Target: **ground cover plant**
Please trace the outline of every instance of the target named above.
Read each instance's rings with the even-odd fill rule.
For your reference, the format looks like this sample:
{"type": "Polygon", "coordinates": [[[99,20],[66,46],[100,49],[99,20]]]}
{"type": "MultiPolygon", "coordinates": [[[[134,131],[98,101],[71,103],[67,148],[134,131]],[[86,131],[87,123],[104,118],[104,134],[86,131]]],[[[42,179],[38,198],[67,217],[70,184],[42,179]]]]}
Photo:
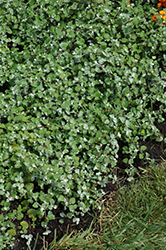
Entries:
{"type": "Polygon", "coordinates": [[[149,5],[134,4],[127,1],[105,1],[102,5],[100,1],[60,1],[56,0],[44,1],[22,1],[15,2],[9,0],[1,2],[0,18],[1,22],[0,31],[1,36],[0,51],[0,73],[1,77],[0,86],[0,136],[0,219],[1,223],[0,248],[10,247],[14,246],[14,235],[20,235],[30,244],[33,235],[29,233],[36,225],[38,220],[45,230],[44,235],[51,233],[48,225],[49,221],[55,220],[55,211],[62,208],[58,218],[59,223],[63,223],[67,218],[72,219],[74,223],[79,224],[80,218],[93,208],[100,209],[100,205],[97,201],[105,194],[104,187],[110,183],[117,183],[117,165],[121,149],[123,157],[123,163],[128,181],[133,181],[137,169],[134,163],[137,158],[151,160],[145,145],[147,140],[162,142],[164,151],[165,136],[156,124],[164,123],[166,108],[165,82],[166,76],[166,51],[165,42],[166,28],[161,19],[157,22],[151,19],[156,9],[149,5]]]}

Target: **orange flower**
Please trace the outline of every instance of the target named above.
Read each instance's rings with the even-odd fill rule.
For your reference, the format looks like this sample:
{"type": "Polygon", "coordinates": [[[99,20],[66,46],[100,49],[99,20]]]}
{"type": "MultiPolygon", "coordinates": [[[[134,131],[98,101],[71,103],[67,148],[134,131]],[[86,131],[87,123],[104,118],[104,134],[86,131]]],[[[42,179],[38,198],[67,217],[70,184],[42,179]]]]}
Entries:
{"type": "Polygon", "coordinates": [[[166,7],[166,0],[159,0],[160,3],[158,3],[158,7],[162,7],[160,6],[166,7]]]}
{"type": "Polygon", "coordinates": [[[166,14],[162,9],[160,12],[159,10],[159,14],[163,16],[164,15],[166,14]]]}
{"type": "Polygon", "coordinates": [[[152,17],[153,20],[157,20],[156,15],[153,15],[153,19],[152,17]]]}
{"type": "MultiPolygon", "coordinates": [[[[159,0],[159,3],[157,4],[158,8],[162,7],[162,6],[166,8],[166,0],[159,0]]],[[[160,12],[159,10],[159,14],[161,17],[162,18],[165,20],[166,20],[166,11],[165,13],[162,9],[160,12]]],[[[152,19],[155,20],[157,20],[156,15],[153,15],[152,19]]],[[[162,24],[165,25],[164,21],[162,24]]]]}
{"type": "MultiPolygon", "coordinates": [[[[162,11],[159,11],[159,14],[161,17],[162,18],[165,20],[166,20],[166,12],[164,10],[160,10],[162,11]]],[[[158,3],[158,7],[159,7],[163,6],[161,5],[166,6],[166,0],[160,0],[160,3],[158,3]]],[[[155,20],[157,20],[156,15],[153,15],[152,19],[155,20]]],[[[163,24],[165,24],[164,22],[163,24]]]]}

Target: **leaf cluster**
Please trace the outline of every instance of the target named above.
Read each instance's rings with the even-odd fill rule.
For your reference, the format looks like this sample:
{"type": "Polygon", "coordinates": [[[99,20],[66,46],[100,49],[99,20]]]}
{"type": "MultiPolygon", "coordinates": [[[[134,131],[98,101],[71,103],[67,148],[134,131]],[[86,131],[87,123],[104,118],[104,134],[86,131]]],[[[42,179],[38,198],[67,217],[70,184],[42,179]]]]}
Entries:
{"type": "Polygon", "coordinates": [[[54,211],[61,205],[65,208],[59,219],[62,224],[66,216],[73,219],[73,222],[79,223],[80,217],[90,210],[92,206],[96,206],[96,200],[104,194],[103,187],[110,181],[117,181],[113,171],[118,161],[119,141],[123,141],[128,145],[122,149],[129,156],[123,160],[129,167],[127,171],[130,179],[136,170],[133,165],[134,160],[139,153],[142,159],[145,148],[139,148],[139,141],[150,137],[161,141],[165,139],[155,125],[156,120],[163,122],[164,118],[166,97],[164,93],[166,74],[166,51],[165,42],[166,28],[150,19],[141,5],[136,6],[132,4],[125,8],[118,3],[107,1],[103,4],[99,1],[73,1],[67,0],[11,1],[1,2],[0,20],[2,24],[0,30],[1,47],[0,52],[0,98],[1,102],[0,111],[0,180],[1,230],[4,241],[19,230],[23,233],[27,232],[28,226],[24,220],[24,214],[28,215],[34,227],[37,218],[45,218],[41,225],[48,231],[47,225],[48,221],[54,219],[54,211]],[[11,203],[16,201],[20,203],[15,209],[11,209],[11,203]],[[16,229],[13,218],[20,221],[20,227],[16,229]],[[157,110],[153,108],[157,100],[160,106],[157,110]]]}

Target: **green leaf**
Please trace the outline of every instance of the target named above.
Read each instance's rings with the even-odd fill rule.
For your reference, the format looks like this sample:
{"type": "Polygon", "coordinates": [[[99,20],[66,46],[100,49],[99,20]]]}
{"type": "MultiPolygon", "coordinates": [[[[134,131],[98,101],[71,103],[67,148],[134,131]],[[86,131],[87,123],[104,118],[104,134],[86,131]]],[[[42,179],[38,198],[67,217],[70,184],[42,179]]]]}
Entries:
{"type": "Polygon", "coordinates": [[[26,200],[22,201],[21,203],[23,211],[24,212],[28,209],[29,205],[29,202],[26,200]]]}
{"type": "Polygon", "coordinates": [[[32,183],[26,183],[25,188],[29,191],[33,191],[34,187],[34,184],[32,183]]]}
{"type": "Polygon", "coordinates": [[[9,153],[5,151],[3,154],[2,159],[3,160],[7,160],[9,157],[9,153]]]}
{"type": "Polygon", "coordinates": [[[54,220],[55,218],[54,214],[50,211],[49,211],[47,216],[48,220],[54,220]]]}
{"type": "Polygon", "coordinates": [[[126,165],[128,162],[128,158],[124,158],[126,159],[123,159],[123,161],[126,165]]]}
{"type": "Polygon", "coordinates": [[[68,45],[68,43],[64,42],[63,41],[60,45],[61,48],[66,49],[68,45]]]}
{"type": "Polygon", "coordinates": [[[25,214],[21,213],[17,216],[17,220],[21,220],[24,216],[24,215],[25,214]]]}
{"type": "Polygon", "coordinates": [[[39,206],[40,205],[36,202],[32,205],[34,208],[38,208],[39,206]]]}
{"type": "Polygon", "coordinates": [[[59,22],[60,21],[60,17],[61,16],[57,15],[55,16],[55,20],[59,22]]]}
{"type": "Polygon", "coordinates": [[[28,229],[29,225],[26,221],[22,221],[21,223],[20,221],[20,224],[23,230],[28,229]]]}
{"type": "Polygon", "coordinates": [[[123,43],[127,43],[128,41],[129,40],[125,38],[121,38],[121,42],[123,43]]]}
{"type": "Polygon", "coordinates": [[[75,204],[76,201],[74,197],[72,198],[70,198],[70,204],[75,204]]]}
{"type": "Polygon", "coordinates": [[[15,235],[16,235],[16,230],[14,229],[11,229],[7,230],[7,232],[10,236],[15,235]]]}
{"type": "Polygon", "coordinates": [[[33,209],[29,209],[27,212],[27,213],[29,217],[29,218],[33,218],[36,217],[37,213],[37,211],[33,209]]]}
{"type": "Polygon", "coordinates": [[[143,145],[141,147],[142,152],[143,151],[145,151],[147,147],[143,145]]]}
{"type": "Polygon", "coordinates": [[[73,216],[73,214],[71,213],[67,213],[67,216],[70,220],[73,216]]]}
{"type": "Polygon", "coordinates": [[[60,202],[64,202],[65,201],[65,197],[62,195],[61,194],[58,198],[59,203],[60,202]]]}
{"type": "Polygon", "coordinates": [[[144,158],[144,155],[143,154],[139,154],[139,158],[142,159],[144,158]]]}
{"type": "Polygon", "coordinates": [[[5,218],[1,213],[0,216],[0,221],[2,222],[5,218]]]}
{"type": "Polygon", "coordinates": [[[111,39],[110,38],[110,35],[108,33],[104,33],[103,37],[107,40],[111,39]]]}

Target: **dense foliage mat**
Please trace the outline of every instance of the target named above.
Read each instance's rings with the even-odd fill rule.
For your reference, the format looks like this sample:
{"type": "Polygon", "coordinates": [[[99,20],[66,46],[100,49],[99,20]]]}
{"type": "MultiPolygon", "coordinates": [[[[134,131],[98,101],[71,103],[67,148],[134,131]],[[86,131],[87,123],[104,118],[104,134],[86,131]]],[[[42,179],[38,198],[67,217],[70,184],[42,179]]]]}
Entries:
{"type": "Polygon", "coordinates": [[[161,141],[166,140],[157,128],[155,122],[162,122],[166,109],[166,96],[163,91],[166,86],[166,48],[165,44],[166,28],[161,22],[154,21],[147,12],[151,13],[152,9],[147,7],[121,4],[116,1],[106,1],[102,4],[98,1],[76,1],[64,0],[12,1],[8,0],[0,2],[0,66],[0,98],[1,102],[0,111],[0,200],[1,210],[0,219],[1,223],[0,246],[2,248],[10,244],[9,238],[18,233],[26,236],[31,241],[31,235],[26,235],[29,225],[24,219],[25,214],[31,218],[33,228],[37,218],[42,219],[41,224],[49,234],[48,221],[55,219],[53,211],[60,206],[64,206],[64,211],[60,216],[60,223],[64,222],[65,217],[72,218],[74,223],[79,223],[80,217],[90,210],[92,206],[97,206],[96,200],[104,194],[103,188],[109,181],[116,182],[117,177],[114,171],[118,160],[119,141],[124,141],[123,154],[129,156],[124,158],[124,163],[128,164],[126,172],[130,181],[137,170],[134,166],[134,160],[138,155],[141,159],[148,158],[145,145],[139,146],[139,142],[149,138],[161,141]],[[16,208],[11,205],[16,201],[20,203],[16,208]],[[20,221],[20,226],[16,228],[15,220],[20,221]],[[158,107],[154,109],[156,102],[158,107]]]}

